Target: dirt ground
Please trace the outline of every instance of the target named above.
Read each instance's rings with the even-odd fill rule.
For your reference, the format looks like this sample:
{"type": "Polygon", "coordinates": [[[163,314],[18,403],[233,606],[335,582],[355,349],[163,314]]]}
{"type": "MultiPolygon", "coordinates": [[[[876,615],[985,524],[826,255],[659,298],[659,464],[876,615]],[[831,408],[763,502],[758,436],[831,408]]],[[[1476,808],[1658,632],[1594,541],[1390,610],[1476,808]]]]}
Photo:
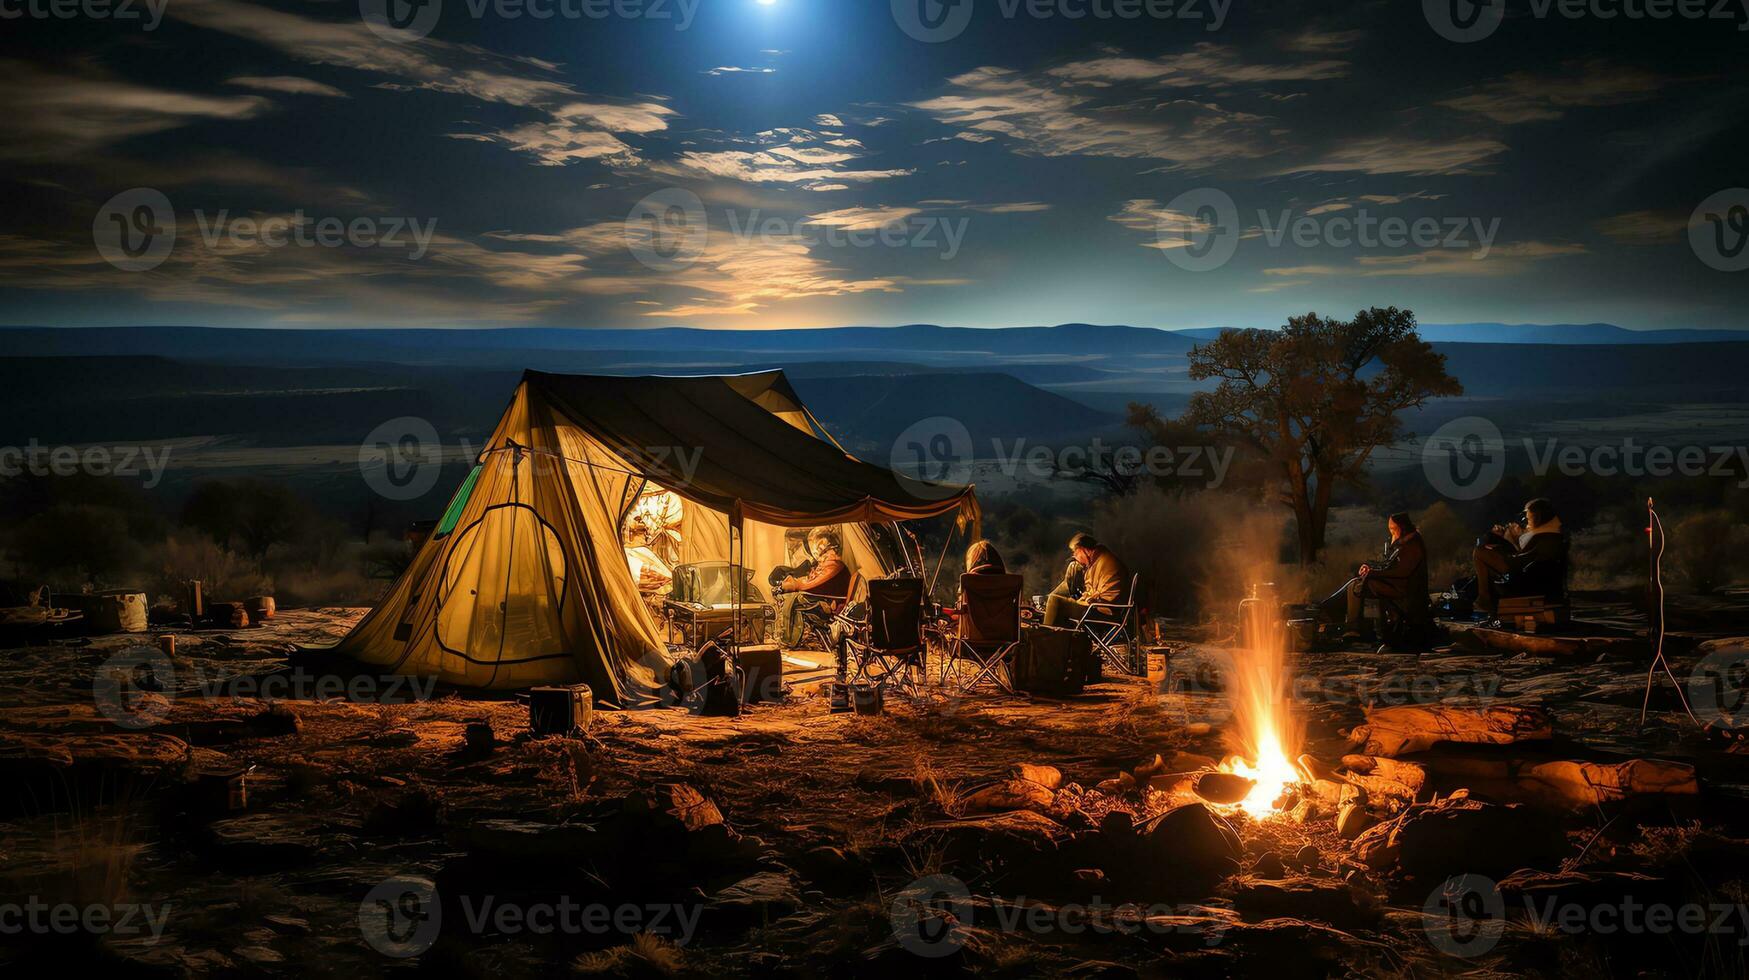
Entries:
{"type": "MultiPolygon", "coordinates": [[[[1421,656],[1359,651],[1297,654],[1294,696],[1301,750],[1344,773],[1302,785],[1281,811],[1256,820],[1234,807],[1196,803],[1194,775],[1228,754],[1227,650],[1216,627],[1174,626],[1145,678],[1108,677],[1077,697],[893,697],[881,716],[832,715],[818,688],[798,682],[785,702],[715,719],[682,708],[598,712],[582,738],[530,738],[525,705],[402,686],[349,690],[287,668],[293,648],[339,637],[363,610],[289,610],[255,630],[177,633],[177,651],[141,682],[127,651],[143,638],[105,637],[0,652],[0,767],[11,790],[0,827],[0,887],[44,923],[0,931],[0,963],[39,970],[70,964],[162,976],[302,975],[623,976],[1143,976],[1744,975],[1749,936],[1748,753],[1689,722],[1667,679],[1656,675],[1647,725],[1639,724],[1649,657],[1642,620],[1618,597],[1602,596],[1580,611],[1592,626],[1558,648],[1454,628],[1451,641],[1421,656]],[[1372,708],[1545,709],[1553,735],[1511,745],[1369,757],[1349,740],[1372,708]],[[1692,765],[1691,785],[1613,787],[1588,805],[1534,780],[1539,763],[1589,762],[1599,773],[1632,758],[1692,765]],[[145,692],[119,712],[106,681],[120,656],[145,692]],[[1339,830],[1340,801],[1359,795],[1371,835],[1339,830]],[[1621,909],[1663,905],[1677,924],[1623,923],[1621,909]],[[109,923],[54,924],[54,908],[105,909],[109,923]],[[1418,774],[1405,799],[1383,781],[1405,765],[1418,774]],[[1680,924],[1697,907],[1705,926],[1680,924]]],[[[1749,629],[1749,603],[1736,596],[1691,608],[1665,650],[1683,683],[1749,629]]],[[[1735,723],[1717,697],[1696,709],[1703,721],[1735,723]]]]}

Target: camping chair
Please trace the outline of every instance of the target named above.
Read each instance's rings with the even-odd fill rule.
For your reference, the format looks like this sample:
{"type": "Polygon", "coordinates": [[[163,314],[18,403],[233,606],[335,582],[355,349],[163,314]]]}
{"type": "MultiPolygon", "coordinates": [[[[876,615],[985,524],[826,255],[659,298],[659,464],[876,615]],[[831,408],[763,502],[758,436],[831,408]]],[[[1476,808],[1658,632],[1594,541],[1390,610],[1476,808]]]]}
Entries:
{"type": "Polygon", "coordinates": [[[1087,633],[1101,658],[1116,670],[1134,676],[1146,676],[1145,664],[1138,654],[1138,639],[1130,626],[1130,621],[1135,614],[1140,574],[1132,576],[1131,586],[1123,603],[1108,602],[1090,606],[1074,625],[1087,633]]]}
{"type": "Polygon", "coordinates": [[[955,631],[944,639],[940,682],[946,687],[958,661],[969,662],[975,669],[969,680],[956,679],[953,685],[959,693],[968,693],[981,683],[990,683],[1010,694],[1016,693],[1013,682],[1012,661],[1021,641],[1020,604],[1025,577],[1011,574],[967,574],[960,577],[961,606],[955,631]]]}
{"type": "Polygon", "coordinates": [[[1571,613],[1569,592],[1571,542],[1564,535],[1559,555],[1549,559],[1527,562],[1520,568],[1495,578],[1495,593],[1498,598],[1495,613],[1498,621],[1513,624],[1525,616],[1532,616],[1551,624],[1569,622],[1571,613]]]}
{"type": "Polygon", "coordinates": [[[874,682],[883,686],[896,685],[916,691],[916,684],[911,675],[913,670],[924,667],[924,648],[922,624],[924,582],[919,578],[895,578],[867,581],[867,620],[861,622],[842,615],[838,623],[847,630],[844,638],[847,654],[853,657],[852,682],[874,682]]]}
{"type": "Polygon", "coordinates": [[[1431,606],[1426,602],[1416,605],[1406,597],[1373,596],[1378,605],[1377,634],[1380,644],[1378,652],[1413,653],[1426,652],[1439,636],[1433,622],[1431,606]]]}
{"type": "Polygon", "coordinates": [[[865,581],[860,573],[853,573],[845,596],[841,598],[803,593],[819,601],[818,605],[803,611],[803,636],[808,648],[830,653],[835,651],[832,635],[836,626],[846,623],[854,625],[856,621],[849,614],[859,600],[865,581]]]}

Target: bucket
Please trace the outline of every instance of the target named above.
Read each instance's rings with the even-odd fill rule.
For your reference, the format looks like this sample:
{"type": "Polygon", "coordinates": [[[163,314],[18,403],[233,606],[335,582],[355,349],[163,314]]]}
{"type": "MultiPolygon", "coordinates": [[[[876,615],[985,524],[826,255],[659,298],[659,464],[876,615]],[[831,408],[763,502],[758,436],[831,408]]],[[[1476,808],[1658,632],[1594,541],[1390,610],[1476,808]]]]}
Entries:
{"type": "Polygon", "coordinates": [[[851,684],[851,699],[854,712],[858,715],[870,716],[881,714],[884,709],[884,692],[881,686],[868,683],[851,684]]]}

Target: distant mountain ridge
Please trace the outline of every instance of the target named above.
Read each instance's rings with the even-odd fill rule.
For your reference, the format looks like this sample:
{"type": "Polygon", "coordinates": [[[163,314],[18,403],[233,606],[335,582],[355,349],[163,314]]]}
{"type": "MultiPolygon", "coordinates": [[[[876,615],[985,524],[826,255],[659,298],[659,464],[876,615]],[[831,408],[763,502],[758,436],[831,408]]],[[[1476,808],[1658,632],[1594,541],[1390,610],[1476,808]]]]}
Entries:
{"type": "MultiPolygon", "coordinates": [[[[1716,343],[1749,341],[1749,331],[1693,329],[1633,330],[1608,323],[1573,324],[1509,324],[1494,322],[1448,324],[1421,323],[1418,330],[1425,341],[1437,343],[1600,345],[1611,344],[1637,344],[1716,343]]],[[[1213,339],[1229,327],[1184,329],[1173,332],[1199,340],[1213,339]]]]}
{"type": "Polygon", "coordinates": [[[260,362],[264,358],[325,361],[408,361],[411,354],[438,361],[473,351],[539,351],[670,350],[829,355],[858,359],[900,351],[953,355],[984,354],[1005,357],[1182,353],[1194,344],[1184,335],[1152,328],[1067,324],[1050,327],[962,328],[919,324],[895,327],[850,327],[756,330],[716,330],[680,327],[640,329],[529,328],[313,330],[158,326],[58,328],[36,327],[0,327],[0,355],[25,356],[135,355],[260,362]]]}
{"type": "MultiPolygon", "coordinates": [[[[1053,326],[970,328],[920,324],[891,327],[864,326],[722,330],[685,327],[619,328],[566,328],[562,327],[311,329],[144,326],[55,328],[30,326],[0,327],[0,356],[156,356],[213,361],[294,364],[376,362],[506,366],[519,355],[554,354],[571,363],[561,369],[586,371],[589,359],[575,355],[669,351],[743,362],[754,356],[801,360],[892,361],[963,364],[968,357],[985,355],[1012,363],[1025,360],[1178,355],[1230,327],[1177,329],[1072,323],[1053,326]],[[923,357],[893,358],[898,351],[923,357]]],[[[1586,345],[1723,343],[1749,341],[1749,331],[1693,329],[1632,330],[1612,324],[1515,324],[1477,322],[1420,324],[1422,339],[1437,343],[1586,345]]],[[[662,373],[671,367],[652,363],[652,373],[662,373]]]]}

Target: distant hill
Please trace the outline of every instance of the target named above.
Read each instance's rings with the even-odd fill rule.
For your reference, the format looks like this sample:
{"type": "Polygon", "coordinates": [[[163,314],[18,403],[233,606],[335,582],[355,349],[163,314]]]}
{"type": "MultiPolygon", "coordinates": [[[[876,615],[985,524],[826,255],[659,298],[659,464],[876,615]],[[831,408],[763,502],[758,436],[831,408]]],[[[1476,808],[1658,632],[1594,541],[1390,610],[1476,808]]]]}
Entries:
{"type": "Polygon", "coordinates": [[[934,416],[950,417],[965,425],[979,455],[991,449],[991,439],[1040,441],[1081,436],[1122,426],[1121,417],[1034,387],[1004,373],[931,373],[898,376],[798,377],[791,379],[804,400],[849,449],[872,450],[871,460],[883,463],[895,440],[911,425],[934,416]]]}
{"type": "MultiPolygon", "coordinates": [[[[1710,343],[1749,341],[1749,331],[1690,329],[1655,330],[1633,330],[1606,323],[1578,324],[1510,324],[1509,323],[1420,324],[1420,335],[1429,342],[1495,344],[1559,344],[1582,345],[1710,343]]],[[[1185,329],[1173,332],[1198,341],[1212,339],[1229,327],[1185,329]]]]}
{"type": "Polygon", "coordinates": [[[1447,371],[1464,383],[1466,396],[1506,398],[1597,396],[1618,393],[1622,398],[1677,402],[1741,401],[1749,397],[1749,343],[1693,344],[1678,343],[1656,346],[1609,344],[1594,345],[1434,344],[1435,350],[1447,357],[1447,371]]]}
{"type": "MultiPolygon", "coordinates": [[[[428,419],[442,435],[483,437],[497,420],[521,373],[500,369],[361,364],[332,367],[245,367],[151,357],[0,358],[0,445],[24,445],[32,437],[42,444],[154,440],[213,435],[235,436],[260,445],[354,444],[379,423],[405,414],[428,419]]],[[[913,423],[934,416],[951,416],[965,424],[981,452],[995,439],[1078,437],[1119,427],[1122,418],[1041,389],[1003,372],[921,370],[914,365],[884,364],[874,373],[847,375],[845,363],[804,364],[794,377],[795,385],[821,420],[846,444],[885,454],[895,438],[913,423]]],[[[735,365],[735,370],[755,370],[758,365],[735,365]]]]}
{"type": "Polygon", "coordinates": [[[1059,326],[980,329],[916,325],[887,328],[855,327],[788,330],[708,330],[693,328],[611,329],[567,329],[563,328],[307,330],[144,326],[76,328],[0,327],[0,353],[18,356],[140,355],[247,363],[328,363],[362,361],[477,364],[480,356],[550,352],[666,352],[689,359],[715,353],[809,355],[810,359],[889,359],[894,352],[963,358],[980,355],[1000,359],[1136,355],[1184,352],[1193,342],[1174,332],[1148,328],[1068,324],[1059,326]]]}

